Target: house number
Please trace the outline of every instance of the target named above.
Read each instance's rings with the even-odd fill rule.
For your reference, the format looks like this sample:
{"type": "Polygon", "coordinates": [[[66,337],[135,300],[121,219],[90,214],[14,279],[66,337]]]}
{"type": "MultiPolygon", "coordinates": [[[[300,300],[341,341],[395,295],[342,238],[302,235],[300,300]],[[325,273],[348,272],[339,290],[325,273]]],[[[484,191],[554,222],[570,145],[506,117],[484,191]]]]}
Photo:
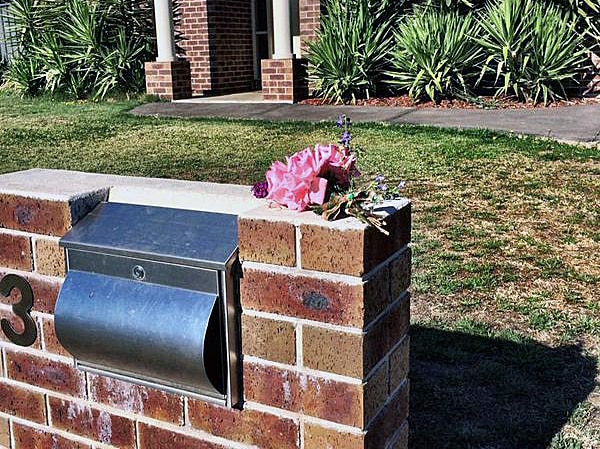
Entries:
{"type": "Polygon", "coordinates": [[[8,320],[4,319],[0,320],[0,325],[2,330],[8,339],[15,344],[22,346],[30,346],[37,340],[37,327],[30,313],[33,306],[33,292],[29,283],[22,277],[12,274],[7,274],[0,282],[0,294],[7,299],[15,288],[19,290],[21,294],[21,301],[12,305],[12,312],[23,321],[24,329],[23,333],[17,333],[8,320]]]}

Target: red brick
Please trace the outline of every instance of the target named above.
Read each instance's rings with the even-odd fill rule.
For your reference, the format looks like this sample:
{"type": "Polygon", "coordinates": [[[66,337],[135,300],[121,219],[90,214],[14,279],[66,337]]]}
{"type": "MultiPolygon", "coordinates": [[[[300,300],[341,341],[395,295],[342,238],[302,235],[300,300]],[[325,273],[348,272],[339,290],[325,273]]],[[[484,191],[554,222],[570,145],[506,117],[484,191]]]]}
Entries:
{"type": "Polygon", "coordinates": [[[325,328],[310,326],[303,326],[302,334],[303,348],[303,360],[304,366],[317,370],[329,372],[361,379],[365,378],[372,370],[408,332],[410,315],[409,308],[409,300],[408,295],[404,300],[397,302],[387,315],[383,317],[373,324],[366,333],[351,333],[325,328]]]}
{"type": "Polygon", "coordinates": [[[58,339],[56,335],[55,330],[54,320],[50,319],[42,318],[42,324],[45,350],[49,352],[68,357],[70,356],[69,352],[62,346],[58,339]]]}
{"type": "Polygon", "coordinates": [[[390,355],[390,389],[393,391],[407,378],[410,364],[410,339],[408,335],[394,350],[390,355]]]}
{"type": "Polygon", "coordinates": [[[129,412],[146,416],[173,424],[183,425],[183,398],[179,396],[158,390],[98,375],[89,375],[91,400],[125,410],[129,412]]]}
{"type": "Polygon", "coordinates": [[[34,244],[36,271],[41,274],[51,276],[64,277],[66,273],[66,268],[65,253],[64,249],[60,248],[57,240],[45,239],[35,239],[34,244]]]}
{"type": "Polygon", "coordinates": [[[365,321],[368,323],[372,321],[376,318],[392,303],[393,299],[391,295],[390,284],[390,271],[388,265],[384,265],[371,273],[367,283],[365,285],[365,299],[366,303],[365,312],[365,321]]]}
{"type": "Polygon", "coordinates": [[[304,52],[307,47],[307,42],[316,39],[317,30],[320,28],[320,20],[321,0],[300,0],[299,4],[299,8],[301,12],[300,24],[302,48],[304,52]]]}
{"type": "Polygon", "coordinates": [[[330,329],[310,326],[303,326],[302,332],[303,354],[303,365],[309,368],[362,379],[365,375],[364,364],[364,336],[360,334],[348,333],[330,329]]]}
{"type": "Polygon", "coordinates": [[[389,393],[389,369],[387,359],[385,362],[381,363],[367,381],[364,388],[365,405],[365,409],[364,413],[365,417],[365,427],[369,424],[385,404],[387,398],[389,393]]]}
{"type": "Polygon", "coordinates": [[[42,200],[13,195],[0,194],[0,227],[32,232],[42,234],[49,234],[62,236],[68,231],[71,225],[71,215],[69,205],[65,202],[42,200]]]}
{"type": "MultiPolygon", "coordinates": [[[[63,281],[62,279],[43,276],[31,273],[18,272],[17,274],[25,279],[30,285],[33,292],[34,300],[33,311],[53,314],[57,298],[63,281]]],[[[19,301],[20,293],[15,289],[11,294],[10,298],[6,299],[0,295],[0,303],[11,304],[19,301]]],[[[0,279],[11,272],[0,268],[0,279]]]]}
{"type": "Polygon", "coordinates": [[[330,323],[360,327],[364,324],[364,289],[361,282],[349,283],[342,279],[338,280],[333,280],[293,273],[246,268],[241,283],[241,303],[244,308],[321,321],[330,323]]]}
{"type": "Polygon", "coordinates": [[[27,390],[23,388],[3,383],[0,382],[0,411],[24,419],[41,424],[46,424],[46,418],[44,396],[41,394],[27,390]]]}
{"type": "Polygon", "coordinates": [[[4,266],[13,269],[27,271],[31,271],[33,267],[31,247],[31,242],[29,237],[18,235],[14,235],[0,232],[0,266],[4,266]]]}
{"type": "Polygon", "coordinates": [[[0,446],[9,447],[10,447],[10,440],[11,442],[10,435],[10,428],[9,419],[0,417],[0,446]]]}
{"type": "Polygon", "coordinates": [[[263,449],[282,449],[298,447],[299,429],[298,423],[291,419],[285,418],[262,412],[247,409],[242,411],[234,409],[229,409],[195,400],[189,400],[189,418],[192,426],[211,434],[231,440],[257,446],[263,449]]]}
{"type": "Polygon", "coordinates": [[[170,448],[177,449],[227,449],[223,446],[219,445],[179,433],[176,433],[169,430],[156,427],[143,423],[139,423],[139,432],[140,438],[139,445],[139,449],[166,449],[170,448]]]}
{"type": "Polygon", "coordinates": [[[67,439],[54,433],[37,429],[18,423],[14,423],[15,445],[16,443],[15,449],[91,449],[90,445],[67,439]]]}
{"type": "Polygon", "coordinates": [[[267,360],[289,364],[295,364],[296,360],[296,352],[295,329],[294,325],[289,322],[274,320],[251,316],[244,314],[242,317],[242,350],[243,354],[259,357],[267,360]]]}
{"type": "Polygon", "coordinates": [[[72,365],[32,355],[28,353],[20,352],[6,351],[6,357],[8,377],[18,381],[23,382],[53,391],[79,397],[85,397],[86,393],[85,384],[85,378],[82,372],[76,370],[72,365]]]}
{"type": "Polygon", "coordinates": [[[397,430],[401,428],[408,416],[409,404],[409,386],[407,381],[400,390],[396,391],[383,410],[377,416],[367,432],[366,441],[366,449],[380,449],[386,447],[386,443],[393,437],[397,430]]]}
{"type": "Polygon", "coordinates": [[[244,363],[244,392],[247,400],[327,420],[361,428],[364,424],[364,409],[363,386],[318,377],[272,367],[249,363],[244,363]]]}
{"type": "Polygon", "coordinates": [[[304,434],[304,449],[364,449],[364,435],[356,434],[340,431],[340,430],[323,427],[312,423],[306,423],[304,434]]]}
{"type": "Polygon", "coordinates": [[[391,294],[392,298],[398,298],[403,292],[409,288],[411,281],[412,251],[411,247],[407,247],[405,251],[396,259],[390,264],[391,284],[391,294]]]}
{"type": "Polygon", "coordinates": [[[375,228],[366,226],[354,229],[342,230],[338,227],[327,224],[320,225],[314,224],[301,225],[301,253],[302,267],[313,270],[361,276],[370,271],[408,243],[410,239],[410,203],[407,206],[386,218],[386,228],[391,235],[387,236],[375,228]]]}
{"type": "Polygon", "coordinates": [[[396,302],[386,315],[380,318],[368,331],[365,340],[365,344],[368,349],[365,353],[365,364],[369,369],[379,362],[383,356],[395,347],[397,343],[401,341],[409,331],[410,321],[410,298],[408,294],[400,300],[396,302]]]}
{"type": "Polygon", "coordinates": [[[8,194],[0,194],[0,227],[20,230],[40,234],[57,236],[62,237],[71,227],[76,222],[106,197],[106,191],[98,191],[96,192],[84,192],[75,199],[66,201],[57,201],[38,199],[8,194]]]}
{"type": "Polygon", "coordinates": [[[245,260],[289,266],[295,266],[296,262],[295,228],[293,224],[287,222],[245,218],[240,218],[238,225],[238,238],[240,250],[240,259],[245,260]]]}
{"type": "Polygon", "coordinates": [[[409,446],[409,426],[407,421],[402,426],[400,430],[394,437],[391,441],[387,449],[407,449],[409,446]]]}
{"type": "Polygon", "coordinates": [[[134,422],[126,418],[119,416],[81,404],[56,398],[49,397],[50,410],[53,426],[61,430],[95,440],[105,444],[116,446],[123,449],[131,448],[135,448],[135,429],[134,422]]]}

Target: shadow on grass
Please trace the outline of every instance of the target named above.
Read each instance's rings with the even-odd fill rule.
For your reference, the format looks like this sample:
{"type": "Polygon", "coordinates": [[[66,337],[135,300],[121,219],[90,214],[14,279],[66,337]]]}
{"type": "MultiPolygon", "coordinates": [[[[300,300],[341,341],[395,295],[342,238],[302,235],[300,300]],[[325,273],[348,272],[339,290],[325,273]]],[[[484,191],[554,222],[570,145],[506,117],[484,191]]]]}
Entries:
{"type": "Polygon", "coordinates": [[[595,387],[596,360],[583,354],[577,346],[552,348],[522,339],[513,334],[490,336],[436,329],[417,325],[413,327],[411,345],[411,449],[445,448],[476,449],[539,449],[549,447],[553,438],[568,420],[576,408],[595,387]]]}

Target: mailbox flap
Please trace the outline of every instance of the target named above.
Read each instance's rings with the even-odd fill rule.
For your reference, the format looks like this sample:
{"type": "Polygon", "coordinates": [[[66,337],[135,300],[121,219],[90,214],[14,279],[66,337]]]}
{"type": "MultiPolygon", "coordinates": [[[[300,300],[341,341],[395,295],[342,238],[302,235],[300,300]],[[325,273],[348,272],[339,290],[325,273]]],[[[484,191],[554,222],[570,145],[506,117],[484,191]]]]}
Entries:
{"type": "Polygon", "coordinates": [[[227,263],[237,252],[237,216],[228,214],[213,213],[160,207],[104,202],[87,215],[69,232],[61,239],[61,245],[66,248],[152,260],[220,270],[225,270],[227,263]]]}
{"type": "Polygon", "coordinates": [[[70,271],[63,285],[56,308],[55,325],[58,338],[65,348],[75,357],[82,368],[96,368],[125,376],[132,376],[145,381],[222,399],[224,395],[223,329],[221,323],[221,311],[216,295],[190,290],[163,286],[86,272],[70,271]]]}

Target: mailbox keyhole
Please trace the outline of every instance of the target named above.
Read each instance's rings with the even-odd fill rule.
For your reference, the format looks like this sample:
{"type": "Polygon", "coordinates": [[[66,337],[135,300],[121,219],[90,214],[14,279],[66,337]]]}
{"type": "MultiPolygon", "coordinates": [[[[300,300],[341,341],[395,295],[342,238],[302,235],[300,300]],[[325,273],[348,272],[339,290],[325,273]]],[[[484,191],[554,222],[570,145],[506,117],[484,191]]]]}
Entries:
{"type": "Polygon", "coordinates": [[[145,271],[143,267],[139,265],[137,265],[133,267],[132,272],[133,278],[140,281],[145,279],[146,275],[145,271]]]}

